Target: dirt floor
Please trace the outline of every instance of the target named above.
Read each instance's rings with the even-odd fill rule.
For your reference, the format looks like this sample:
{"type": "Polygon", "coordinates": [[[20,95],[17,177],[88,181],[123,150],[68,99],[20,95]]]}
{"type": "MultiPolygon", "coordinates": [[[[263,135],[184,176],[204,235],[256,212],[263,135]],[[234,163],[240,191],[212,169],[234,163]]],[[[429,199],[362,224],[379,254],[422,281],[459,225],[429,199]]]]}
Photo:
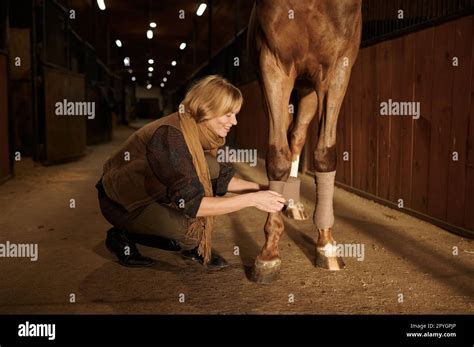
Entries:
{"type": "MultiPolygon", "coordinates": [[[[104,235],[109,226],[99,211],[94,184],[99,177],[104,160],[133,130],[122,128],[114,133],[114,141],[108,144],[89,147],[87,156],[75,162],[47,167],[25,160],[16,164],[16,177],[0,186],[0,243],[39,243],[39,259],[35,262],[22,258],[0,258],[0,313],[181,313],[245,313],[313,313],[474,313],[474,247],[472,241],[464,239],[425,222],[339,189],[335,192],[335,239],[341,243],[363,243],[366,249],[363,262],[346,256],[344,271],[332,272],[314,267],[314,239],[316,235],[311,219],[301,222],[286,219],[286,231],[280,243],[282,260],[281,278],[272,284],[259,285],[247,280],[248,271],[264,242],[263,226],[267,215],[255,209],[248,209],[217,218],[213,245],[231,264],[230,268],[217,272],[207,272],[197,265],[187,265],[176,253],[140,246],[142,253],[158,260],[155,267],[140,269],[131,269],[120,266],[104,246],[104,235]],[[69,199],[76,199],[76,209],[69,208],[69,199]],[[234,246],[239,246],[240,254],[234,255],[234,246]],[[459,255],[452,255],[455,245],[459,250],[459,255]],[[75,296],[75,303],[70,303],[71,293],[75,296]],[[180,302],[180,294],[184,294],[184,302],[180,302]]],[[[263,161],[256,169],[238,163],[239,176],[261,182],[266,182],[263,161]]],[[[312,177],[304,176],[302,193],[307,211],[312,214],[315,190],[312,177]]]]}

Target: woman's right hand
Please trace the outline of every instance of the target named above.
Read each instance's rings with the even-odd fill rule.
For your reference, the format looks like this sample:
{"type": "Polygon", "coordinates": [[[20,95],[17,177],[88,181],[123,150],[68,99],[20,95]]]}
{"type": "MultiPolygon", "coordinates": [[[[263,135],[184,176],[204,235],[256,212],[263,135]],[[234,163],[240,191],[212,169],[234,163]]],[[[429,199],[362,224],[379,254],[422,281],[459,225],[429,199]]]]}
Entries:
{"type": "Polygon", "coordinates": [[[261,191],[250,193],[252,197],[253,206],[265,212],[271,213],[275,213],[282,210],[283,207],[286,200],[282,195],[276,192],[269,190],[261,191]]]}

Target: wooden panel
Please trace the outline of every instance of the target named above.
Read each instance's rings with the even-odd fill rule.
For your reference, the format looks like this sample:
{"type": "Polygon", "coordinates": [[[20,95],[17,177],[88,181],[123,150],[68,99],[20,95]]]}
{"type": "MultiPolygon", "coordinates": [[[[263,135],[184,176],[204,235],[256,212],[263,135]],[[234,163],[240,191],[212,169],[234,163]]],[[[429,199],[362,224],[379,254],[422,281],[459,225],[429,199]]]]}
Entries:
{"type": "MultiPolygon", "coordinates": [[[[399,189],[400,197],[403,199],[404,207],[412,207],[412,202],[411,198],[412,192],[412,181],[413,145],[413,124],[415,121],[412,114],[411,116],[402,116],[400,120],[400,173],[398,177],[399,189]]],[[[414,53],[415,35],[408,35],[403,38],[402,45],[402,54],[400,58],[402,62],[399,73],[402,77],[402,81],[400,84],[400,89],[399,93],[401,101],[410,102],[416,101],[414,97],[415,71],[414,72],[415,57],[414,53]]]]}
{"type": "Polygon", "coordinates": [[[354,81],[352,77],[352,74],[354,70],[354,66],[351,72],[351,76],[344,100],[343,105],[345,114],[344,123],[344,150],[349,153],[349,160],[344,163],[345,167],[344,174],[344,183],[352,185],[353,183],[353,162],[354,164],[353,155],[354,150],[353,145],[353,115],[351,111],[351,107],[353,96],[352,92],[356,86],[354,85],[354,81]]]}
{"type": "Polygon", "coordinates": [[[362,122],[364,130],[363,134],[363,138],[365,142],[365,155],[367,159],[366,164],[367,168],[364,179],[364,189],[372,194],[376,194],[376,183],[377,149],[377,120],[379,108],[374,97],[375,89],[375,71],[374,67],[376,64],[375,50],[371,48],[361,49],[361,53],[359,59],[362,59],[363,73],[363,81],[362,86],[363,90],[362,101],[362,122]]]}
{"type": "Polygon", "coordinates": [[[428,213],[438,219],[445,220],[447,208],[448,172],[449,162],[451,160],[450,149],[451,120],[452,116],[452,99],[453,73],[452,58],[454,50],[454,25],[451,23],[446,23],[435,28],[435,33],[434,68],[436,75],[436,82],[433,86],[432,106],[430,160],[429,173],[428,196],[428,213]]]}
{"type": "Polygon", "coordinates": [[[345,120],[347,116],[344,110],[345,106],[344,99],[338,116],[338,120],[336,132],[336,144],[337,156],[336,179],[337,181],[345,183],[345,171],[348,161],[343,161],[343,154],[345,150],[344,132],[345,130],[345,120]]]}
{"type": "Polygon", "coordinates": [[[6,55],[0,54],[0,183],[6,178],[11,175],[10,160],[9,156],[10,152],[9,145],[9,137],[8,108],[7,73],[7,60],[6,55]]]}
{"type": "MultiPolygon", "coordinates": [[[[403,116],[395,115],[381,116],[382,117],[390,117],[390,131],[389,166],[389,195],[388,197],[390,201],[397,203],[401,196],[399,180],[401,173],[401,148],[400,144],[401,124],[403,116]]],[[[401,89],[404,88],[404,76],[401,75],[401,71],[404,63],[403,58],[403,37],[391,41],[391,63],[390,67],[391,73],[391,88],[390,99],[394,102],[404,101],[401,96],[401,89]]],[[[387,98],[386,102],[390,102],[387,98]]]]}
{"type": "Polygon", "coordinates": [[[361,112],[362,108],[362,65],[363,59],[361,56],[366,53],[361,52],[359,57],[353,67],[351,78],[354,87],[351,91],[351,107],[353,134],[352,151],[351,155],[353,162],[353,187],[364,190],[365,186],[363,183],[367,171],[366,148],[366,135],[362,123],[362,117],[361,112]]]}
{"type": "Polygon", "coordinates": [[[44,68],[45,104],[44,114],[45,118],[45,128],[46,150],[45,163],[51,163],[70,159],[85,154],[86,148],[86,122],[87,116],[81,115],[56,115],[56,103],[61,102],[65,99],[69,102],[85,102],[85,88],[84,75],[70,73],[68,72],[44,68]]]}
{"type": "Polygon", "coordinates": [[[240,88],[244,98],[244,102],[237,119],[238,125],[236,128],[236,142],[238,146],[244,148],[257,149],[257,153],[259,157],[265,158],[267,146],[268,146],[268,123],[263,106],[263,98],[257,81],[255,81],[240,87],[240,88]]]}
{"type": "MultiPolygon", "coordinates": [[[[87,145],[99,144],[110,140],[112,136],[112,117],[109,105],[108,105],[104,95],[105,91],[98,84],[94,87],[87,86],[85,94],[85,99],[86,101],[95,103],[95,109],[97,116],[96,118],[87,120],[86,126],[87,140],[87,145]]],[[[137,111],[140,114],[152,114],[155,116],[159,107],[155,105],[153,108],[150,104],[148,109],[137,103],[137,111]]]]}
{"type": "MultiPolygon", "coordinates": [[[[389,194],[390,170],[389,172],[390,136],[390,117],[380,115],[380,108],[376,111],[378,115],[377,120],[378,161],[377,172],[377,195],[380,197],[388,200],[389,194]]],[[[392,61],[392,46],[390,41],[388,42],[384,42],[375,46],[377,63],[376,68],[376,89],[378,92],[376,97],[378,108],[381,102],[388,101],[392,94],[391,91],[391,72],[390,68],[392,61]]]]}
{"type": "Polygon", "coordinates": [[[315,170],[314,161],[314,151],[316,147],[318,139],[318,124],[319,120],[317,115],[315,115],[310,123],[308,127],[307,134],[306,143],[303,149],[304,156],[306,164],[304,165],[310,174],[314,174],[315,170]]]}
{"type": "Polygon", "coordinates": [[[466,182],[467,148],[467,141],[469,118],[469,109],[471,102],[471,83],[470,73],[472,57],[472,45],[467,45],[468,41],[472,43],[473,37],[473,17],[465,17],[456,22],[454,56],[459,59],[459,66],[454,68],[453,99],[452,122],[450,148],[450,153],[458,152],[459,156],[458,161],[449,160],[449,167],[448,178],[449,183],[447,207],[447,221],[454,224],[463,225],[464,221],[464,208],[466,191],[465,186],[466,182]]]}
{"type": "Polygon", "coordinates": [[[429,159],[429,155],[431,139],[432,91],[434,78],[433,69],[434,32],[435,28],[430,28],[420,32],[415,35],[415,81],[414,100],[420,103],[420,109],[421,117],[414,122],[413,149],[412,208],[423,213],[427,213],[428,195],[429,159]]]}
{"type": "Polygon", "coordinates": [[[35,147],[34,140],[34,132],[32,94],[32,86],[31,82],[25,81],[10,81],[9,86],[9,90],[11,94],[11,106],[10,110],[12,113],[13,132],[11,135],[13,138],[13,151],[20,151],[22,156],[33,156],[35,147]]]}
{"type": "MultiPolygon", "coordinates": [[[[471,39],[471,44],[472,48],[471,59],[470,94],[471,92],[469,115],[470,113],[469,125],[469,129],[467,143],[467,163],[466,186],[465,190],[466,192],[466,197],[464,209],[464,226],[470,230],[474,230],[474,99],[473,95],[474,91],[474,43],[471,39]]],[[[474,21],[474,16],[469,17],[474,21]]]]}
{"type": "Polygon", "coordinates": [[[25,29],[9,28],[9,42],[10,72],[10,79],[15,80],[31,80],[31,62],[30,29],[25,29]],[[16,63],[19,57],[19,67],[16,63]]]}

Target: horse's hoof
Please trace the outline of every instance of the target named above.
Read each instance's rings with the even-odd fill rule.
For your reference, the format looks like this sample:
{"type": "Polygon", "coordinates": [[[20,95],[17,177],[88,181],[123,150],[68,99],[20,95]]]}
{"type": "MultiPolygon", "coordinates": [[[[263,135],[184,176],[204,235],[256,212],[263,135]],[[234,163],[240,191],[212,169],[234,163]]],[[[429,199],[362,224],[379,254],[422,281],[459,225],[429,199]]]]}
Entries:
{"type": "Polygon", "coordinates": [[[331,255],[331,253],[328,254],[328,247],[316,247],[316,266],[333,271],[342,270],[345,266],[345,264],[342,257],[331,255]]]}
{"type": "Polygon", "coordinates": [[[308,219],[308,215],[306,214],[304,206],[301,202],[297,202],[297,203],[291,205],[291,207],[289,206],[285,209],[284,214],[286,216],[291,219],[298,220],[306,220],[308,219]]]}
{"type": "Polygon", "coordinates": [[[251,274],[251,280],[257,283],[265,284],[273,282],[277,280],[280,275],[281,261],[280,257],[272,260],[267,261],[263,261],[256,258],[251,274]]]}

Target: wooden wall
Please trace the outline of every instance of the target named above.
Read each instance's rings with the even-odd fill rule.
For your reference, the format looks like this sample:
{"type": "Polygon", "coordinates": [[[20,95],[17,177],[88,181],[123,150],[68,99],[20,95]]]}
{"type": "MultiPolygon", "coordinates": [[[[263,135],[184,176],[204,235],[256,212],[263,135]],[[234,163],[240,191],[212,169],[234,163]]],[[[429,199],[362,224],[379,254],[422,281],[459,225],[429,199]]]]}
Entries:
{"type": "Polygon", "coordinates": [[[264,102],[259,84],[256,80],[246,85],[240,87],[244,101],[240,112],[237,118],[238,124],[231,130],[236,132],[235,138],[236,146],[243,148],[257,149],[257,155],[262,158],[265,158],[268,144],[268,119],[264,110],[264,102]]]}
{"type": "MultiPolygon", "coordinates": [[[[394,39],[362,48],[352,71],[352,75],[339,117],[337,133],[338,164],[336,179],[340,186],[365,196],[393,206],[402,198],[405,210],[454,231],[472,234],[474,228],[474,16],[471,15],[394,39]],[[390,99],[397,101],[420,101],[421,116],[418,120],[408,116],[380,116],[380,103],[390,99]],[[453,57],[458,57],[458,66],[453,66],[453,57]],[[348,152],[349,160],[343,161],[343,153],[348,152]],[[454,151],[458,152],[458,161],[453,160],[454,151]]],[[[256,81],[242,87],[246,105],[239,116],[239,125],[237,129],[237,142],[239,146],[259,149],[259,154],[264,152],[267,139],[267,120],[261,107],[262,97],[256,81]]],[[[312,121],[304,154],[303,172],[312,173],[312,153],[316,143],[317,125],[312,121]]]]}
{"type": "Polygon", "coordinates": [[[8,68],[6,55],[0,52],[0,182],[2,182],[8,178],[12,174],[10,165],[9,132],[8,100],[7,79],[7,68],[8,68]]]}
{"type": "Polygon", "coordinates": [[[8,42],[10,71],[9,88],[11,104],[12,122],[13,136],[13,150],[20,152],[22,157],[34,155],[36,145],[34,140],[35,124],[33,108],[32,83],[32,65],[31,56],[30,29],[16,28],[8,28],[9,41],[8,42]]]}
{"type": "Polygon", "coordinates": [[[61,102],[65,99],[69,102],[83,102],[85,99],[85,80],[84,75],[72,73],[66,70],[52,69],[44,67],[44,96],[45,104],[44,108],[45,128],[45,157],[44,163],[49,164],[68,160],[86,154],[86,125],[87,117],[78,115],[56,115],[56,103],[61,102]]]}
{"type": "Polygon", "coordinates": [[[404,207],[458,227],[474,231],[474,47],[473,42],[474,16],[469,16],[362,49],[355,65],[341,111],[338,126],[338,164],[337,181],[347,186],[396,204],[402,199],[404,207]],[[380,103],[387,100],[420,102],[421,114],[419,119],[407,116],[380,116],[380,103]],[[347,150],[350,160],[344,162],[342,155],[347,150]],[[458,66],[453,66],[453,57],[458,57],[458,66]],[[458,152],[458,161],[453,160],[453,152],[458,152]]]}

